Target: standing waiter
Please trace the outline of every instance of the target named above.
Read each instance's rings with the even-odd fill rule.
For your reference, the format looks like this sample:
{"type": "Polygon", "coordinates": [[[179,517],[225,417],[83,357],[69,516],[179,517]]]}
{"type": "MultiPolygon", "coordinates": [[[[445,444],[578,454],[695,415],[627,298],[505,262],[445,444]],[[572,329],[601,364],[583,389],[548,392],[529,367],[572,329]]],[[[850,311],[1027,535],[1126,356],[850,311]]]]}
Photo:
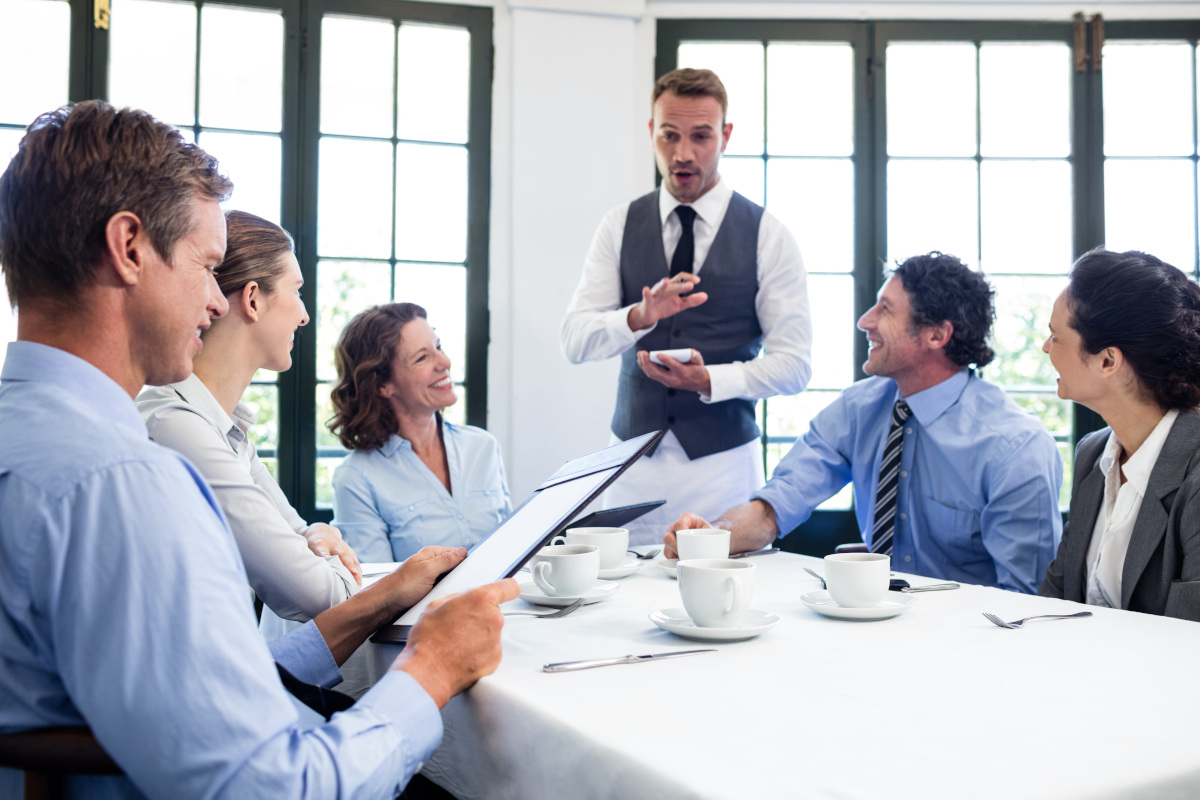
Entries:
{"type": "Polygon", "coordinates": [[[754,415],[754,399],[803,391],[811,375],[811,327],[804,268],[794,238],[780,222],[762,208],[731,190],[719,176],[718,165],[734,126],[726,121],[727,94],[718,76],[709,70],[679,69],[665,75],[655,83],[649,127],[662,180],[661,188],[608,212],[596,232],[561,330],[563,352],[573,363],[621,356],[622,364],[612,430],[615,442],[665,427],[668,431],[653,455],[639,460],[605,495],[606,508],[666,497],[668,504],[630,524],[631,543],[656,542],[683,509],[711,509],[714,516],[763,485],[759,432],[754,415]],[[649,350],[691,349],[687,364],[664,355],[661,366],[649,360],[649,350]]]}

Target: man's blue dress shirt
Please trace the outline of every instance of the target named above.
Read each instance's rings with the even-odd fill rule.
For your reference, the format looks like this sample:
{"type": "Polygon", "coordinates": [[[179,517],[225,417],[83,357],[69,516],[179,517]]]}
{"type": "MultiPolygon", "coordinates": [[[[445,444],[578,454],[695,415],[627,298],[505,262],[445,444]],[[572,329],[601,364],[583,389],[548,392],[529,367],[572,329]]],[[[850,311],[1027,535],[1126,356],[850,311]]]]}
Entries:
{"type": "Polygon", "coordinates": [[[352,451],[334,471],[334,523],[362,562],[403,561],[427,545],[471,548],[512,512],[510,495],[505,479],[499,444],[491,434],[477,427],[456,425],[439,419],[447,458],[452,495],[419,457],[408,440],[394,434],[378,449],[352,451]]]}
{"type": "Polygon", "coordinates": [[[92,364],[50,347],[20,341],[10,345],[0,380],[0,690],[0,732],[86,724],[129,777],[79,777],[69,789],[86,797],[263,798],[393,797],[436,748],[443,728],[433,700],[405,672],[390,672],[351,709],[327,724],[307,724],[280,683],[274,658],[300,679],[329,686],[341,679],[332,656],[312,621],[269,648],[258,632],[240,556],[214,498],[198,472],[178,454],[150,442],[131,397],[92,364]]]}
{"type": "MultiPolygon", "coordinates": [[[[1054,440],[1037,419],[1019,408],[1003,391],[963,370],[945,381],[905,399],[913,413],[905,425],[897,501],[892,567],[900,571],[1035,594],[1062,536],[1058,502],[1063,466],[1054,440]]],[[[874,524],[876,486],[894,404],[900,396],[895,381],[874,376],[853,385],[813,419],[810,429],[780,462],[769,482],[753,496],[772,505],[781,533],[786,534],[809,517],[814,508],[853,481],[857,521],[868,545],[874,524]]]]}

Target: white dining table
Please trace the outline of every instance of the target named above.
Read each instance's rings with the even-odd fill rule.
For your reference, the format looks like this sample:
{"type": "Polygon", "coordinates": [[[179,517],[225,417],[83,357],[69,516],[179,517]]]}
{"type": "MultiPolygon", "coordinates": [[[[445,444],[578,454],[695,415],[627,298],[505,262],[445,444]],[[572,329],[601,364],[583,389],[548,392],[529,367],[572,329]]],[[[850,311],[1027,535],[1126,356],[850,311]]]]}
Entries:
{"type": "MultiPolygon", "coordinates": [[[[740,642],[700,644],[661,630],[647,618],[655,610],[681,606],[677,584],[657,562],[645,562],[612,596],[561,619],[507,618],[501,667],[444,707],[444,741],[423,774],[462,800],[478,798],[837,798],[1200,798],[1200,624],[1098,607],[1091,618],[1029,622],[1022,630],[999,629],[981,615],[990,611],[1005,619],[1083,610],[1079,604],[976,586],[920,594],[908,612],[884,621],[849,621],[826,618],[805,607],[800,597],[821,587],[802,567],[823,568],[820,559],[782,553],[756,557],[757,583],[751,607],[779,614],[780,622],[757,638],[740,642]],[[564,673],[543,673],[544,663],[708,647],[717,653],[564,673]]],[[[391,662],[397,648],[372,644],[379,662],[391,662]]],[[[505,609],[533,609],[521,599],[505,609]]],[[[907,575],[913,586],[935,582],[907,575]]]]}

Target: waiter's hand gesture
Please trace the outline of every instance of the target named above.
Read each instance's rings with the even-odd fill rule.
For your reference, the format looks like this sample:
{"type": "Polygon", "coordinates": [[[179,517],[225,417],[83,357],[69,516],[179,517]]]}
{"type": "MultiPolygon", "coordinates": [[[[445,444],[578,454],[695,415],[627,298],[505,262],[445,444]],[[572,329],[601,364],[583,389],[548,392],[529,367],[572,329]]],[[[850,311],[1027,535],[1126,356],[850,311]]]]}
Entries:
{"type": "Polygon", "coordinates": [[[658,356],[664,366],[651,362],[647,351],[638,351],[637,356],[638,365],[648,377],[669,387],[697,392],[706,395],[711,394],[711,383],[709,375],[699,351],[692,349],[692,357],[688,363],[683,363],[661,352],[658,356]]]}
{"type": "Polygon", "coordinates": [[[664,278],[651,287],[642,287],[642,302],[632,307],[627,317],[627,321],[632,331],[639,331],[655,325],[659,320],[668,318],[684,310],[698,306],[707,301],[707,293],[692,291],[701,278],[689,273],[681,272],[669,278],[664,278]]]}

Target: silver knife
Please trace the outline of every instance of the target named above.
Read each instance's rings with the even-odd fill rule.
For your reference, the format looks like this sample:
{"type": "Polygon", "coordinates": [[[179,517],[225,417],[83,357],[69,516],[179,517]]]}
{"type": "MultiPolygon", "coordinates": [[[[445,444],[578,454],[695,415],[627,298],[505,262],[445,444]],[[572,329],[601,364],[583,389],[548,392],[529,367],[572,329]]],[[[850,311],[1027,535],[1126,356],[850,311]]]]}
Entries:
{"type": "Polygon", "coordinates": [[[767,547],[755,551],[745,552],[730,555],[729,558],[734,559],[772,554],[780,551],[780,548],[776,547],[767,547]]]}
{"type": "Polygon", "coordinates": [[[613,658],[585,660],[545,664],[542,672],[560,672],[587,669],[612,665],[642,663],[650,660],[685,656],[697,654],[717,652],[717,649],[698,649],[700,650],[677,651],[643,655],[629,655],[613,658]]]}
{"type": "Polygon", "coordinates": [[[914,586],[905,587],[900,590],[903,593],[912,593],[930,591],[937,591],[957,589],[961,586],[957,583],[942,583],[940,584],[934,584],[912,587],[914,586]]]}

